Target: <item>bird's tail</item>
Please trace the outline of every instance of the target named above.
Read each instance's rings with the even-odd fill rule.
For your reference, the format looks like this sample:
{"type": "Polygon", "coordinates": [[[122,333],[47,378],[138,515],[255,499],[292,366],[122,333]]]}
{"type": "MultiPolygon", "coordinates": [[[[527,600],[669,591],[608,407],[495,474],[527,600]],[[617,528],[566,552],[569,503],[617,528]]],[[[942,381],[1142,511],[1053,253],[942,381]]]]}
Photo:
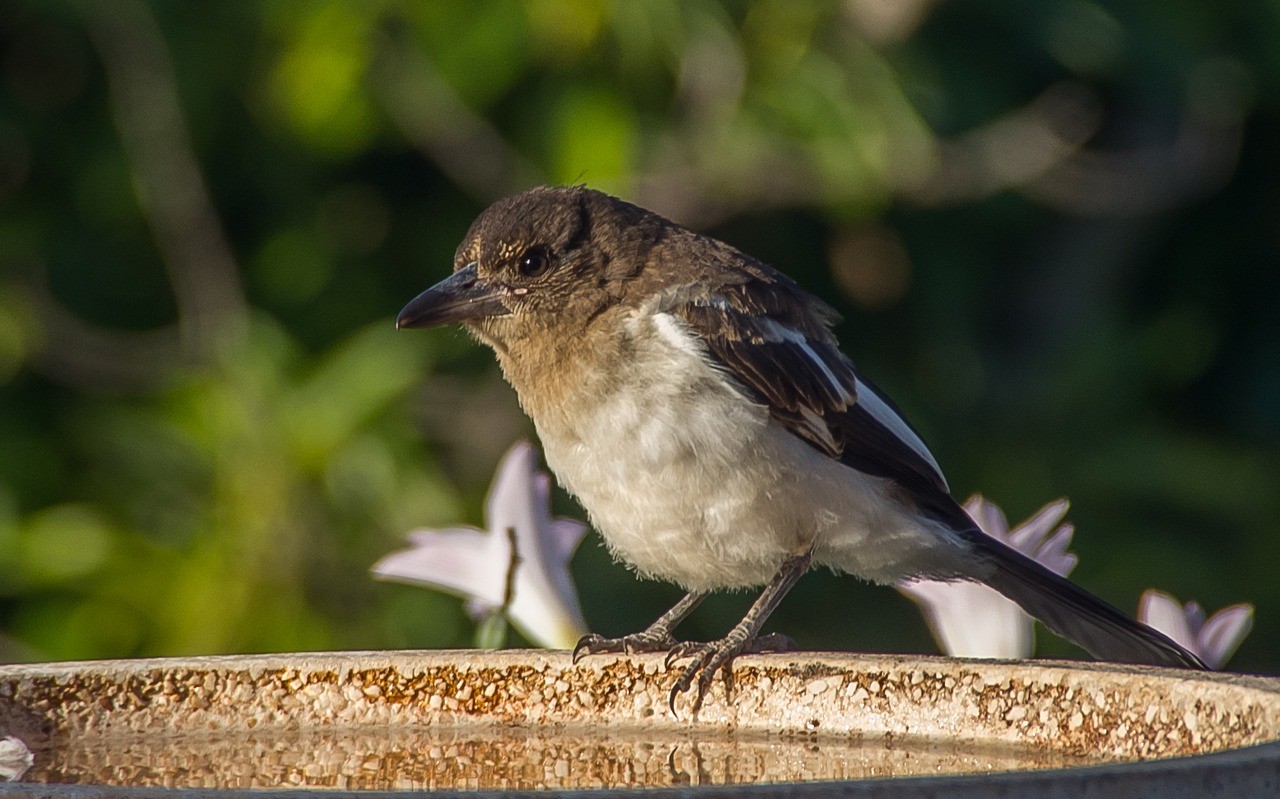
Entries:
{"type": "Polygon", "coordinates": [[[1016,603],[1056,634],[1075,643],[1100,660],[1200,669],[1208,668],[1199,658],[1156,630],[1130,617],[1120,610],[974,527],[968,526],[958,532],[974,547],[975,553],[995,568],[980,579],[1016,603]]]}

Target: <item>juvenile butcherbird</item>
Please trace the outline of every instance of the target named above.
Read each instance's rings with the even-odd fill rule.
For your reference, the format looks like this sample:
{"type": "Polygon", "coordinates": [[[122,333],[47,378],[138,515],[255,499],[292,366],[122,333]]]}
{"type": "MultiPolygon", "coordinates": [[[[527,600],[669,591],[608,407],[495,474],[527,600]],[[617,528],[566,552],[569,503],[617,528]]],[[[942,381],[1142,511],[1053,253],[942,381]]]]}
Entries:
{"type": "Polygon", "coordinates": [[[759,629],[792,585],[814,564],[885,585],[909,577],[981,581],[1010,598],[1054,631],[1102,659],[1195,668],[1204,664],[1168,638],[981,532],[952,497],[936,460],[893,404],[855,369],[830,332],[834,310],[774,269],[717,240],[696,234],[640,207],[584,187],[542,187],[497,201],[476,219],[456,253],[453,275],[411,300],[396,320],[399,328],[461,323],[493,351],[539,434],[550,468],[585,508],[614,555],[643,575],[678,583],[689,594],[644,632],[615,639],[587,635],[574,653],[664,651],[692,659],[672,688],[671,701],[696,684],[699,699],[716,672],[738,655],[777,641],[759,629]],[[671,632],[712,590],[764,586],[745,618],[718,642],[679,644],[671,632]]]}

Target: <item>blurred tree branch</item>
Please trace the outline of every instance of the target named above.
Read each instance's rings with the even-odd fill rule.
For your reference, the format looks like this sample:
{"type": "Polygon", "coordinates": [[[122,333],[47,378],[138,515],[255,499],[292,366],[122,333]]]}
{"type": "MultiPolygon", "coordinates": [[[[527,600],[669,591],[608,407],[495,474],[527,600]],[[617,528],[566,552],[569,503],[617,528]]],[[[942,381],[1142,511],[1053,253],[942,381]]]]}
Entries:
{"type": "Polygon", "coordinates": [[[1079,152],[1100,128],[1102,121],[1101,104],[1094,91],[1086,85],[1075,82],[1064,82],[1051,86],[1028,103],[954,139],[936,141],[932,166],[900,164],[894,176],[898,195],[908,201],[926,207],[971,203],[1007,190],[1017,190],[1054,170],[1079,152]]]}
{"type": "Polygon", "coordinates": [[[1210,61],[1193,66],[1179,127],[1170,143],[1121,151],[1083,150],[1071,153],[1021,187],[1027,195],[1057,210],[1081,214],[1127,216],[1154,214],[1189,202],[1219,189],[1236,171],[1248,109],[1242,66],[1210,61]]]}
{"type": "Polygon", "coordinates": [[[123,0],[107,5],[88,1],[75,4],[102,59],[107,79],[112,113],[133,176],[137,198],[165,264],[178,310],[177,327],[142,333],[122,333],[91,326],[66,311],[47,290],[38,292],[37,303],[49,335],[39,361],[50,375],[79,387],[141,387],[151,383],[181,360],[202,360],[211,356],[217,340],[244,323],[246,308],[234,259],[195,157],[163,37],[145,3],[123,0]]]}
{"type": "Polygon", "coordinates": [[[115,393],[145,392],[163,380],[169,369],[184,361],[176,328],[171,326],[143,332],[116,331],[87,323],[67,309],[38,281],[27,292],[41,324],[41,345],[34,354],[35,364],[46,376],[62,384],[82,390],[115,393]]]}
{"type": "Polygon", "coordinates": [[[391,25],[386,25],[379,35],[378,55],[371,78],[374,89],[399,131],[457,185],[481,204],[547,181],[546,176],[532,163],[524,159],[486,119],[470,110],[438,73],[416,45],[391,25]]]}

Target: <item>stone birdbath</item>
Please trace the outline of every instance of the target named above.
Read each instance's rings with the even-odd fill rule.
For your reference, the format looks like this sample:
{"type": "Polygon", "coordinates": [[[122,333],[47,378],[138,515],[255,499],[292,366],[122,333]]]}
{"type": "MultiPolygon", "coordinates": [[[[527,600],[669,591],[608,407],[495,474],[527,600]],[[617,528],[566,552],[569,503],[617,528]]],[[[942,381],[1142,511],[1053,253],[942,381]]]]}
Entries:
{"type": "Polygon", "coordinates": [[[1069,662],[968,661],[943,658],[801,653],[742,657],[736,663],[727,700],[725,683],[718,680],[700,707],[666,705],[672,678],[659,656],[595,656],[574,665],[566,653],[522,650],[336,653],[159,659],[0,667],[0,734],[18,737],[32,752],[32,765],[0,791],[31,796],[171,795],[214,796],[229,791],[299,790],[467,793],[471,796],[554,791],[613,795],[644,787],[668,794],[744,792],[754,796],[1038,796],[1266,796],[1280,793],[1280,679],[1069,662]]]}

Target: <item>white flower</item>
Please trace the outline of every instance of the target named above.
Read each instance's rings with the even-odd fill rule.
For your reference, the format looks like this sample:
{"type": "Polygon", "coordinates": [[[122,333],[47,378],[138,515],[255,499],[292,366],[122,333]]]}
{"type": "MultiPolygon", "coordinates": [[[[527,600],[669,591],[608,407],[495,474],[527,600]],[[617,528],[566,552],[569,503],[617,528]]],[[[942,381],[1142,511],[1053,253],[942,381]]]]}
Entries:
{"type": "Polygon", "coordinates": [[[1150,588],[1141,596],[1137,619],[1161,632],[1200,658],[1212,669],[1221,669],[1232,656],[1253,627],[1253,605],[1242,603],[1223,608],[1207,619],[1204,609],[1194,601],[1182,605],[1170,594],[1150,588]]]}
{"type": "Polygon", "coordinates": [[[550,478],[535,469],[533,446],[521,441],[509,450],[499,465],[486,502],[486,532],[472,527],[415,530],[408,535],[412,548],[387,555],[371,568],[378,578],[428,585],[468,598],[468,612],[484,617],[503,612],[528,640],[547,648],[572,648],[587,631],[568,569],[569,562],[587,527],[578,521],[551,518],[549,508],[550,478]]]}
{"type": "MultiPolygon", "coordinates": [[[[906,580],[898,583],[897,588],[920,607],[931,630],[944,652],[957,657],[1014,659],[1030,657],[1034,650],[1034,620],[1015,603],[993,589],[977,582],[963,581],[906,580]]],[[[1035,515],[1011,531],[1001,509],[981,496],[975,495],[965,503],[965,510],[983,532],[1028,556],[1061,576],[1067,576],[1077,563],[1077,556],[1067,552],[1074,530],[1071,524],[1060,524],[1070,505],[1065,498],[1046,505],[1035,515]]]]}
{"type": "Polygon", "coordinates": [[[0,739],[0,778],[9,781],[17,780],[31,767],[34,761],[34,755],[22,740],[12,736],[0,739]]]}

